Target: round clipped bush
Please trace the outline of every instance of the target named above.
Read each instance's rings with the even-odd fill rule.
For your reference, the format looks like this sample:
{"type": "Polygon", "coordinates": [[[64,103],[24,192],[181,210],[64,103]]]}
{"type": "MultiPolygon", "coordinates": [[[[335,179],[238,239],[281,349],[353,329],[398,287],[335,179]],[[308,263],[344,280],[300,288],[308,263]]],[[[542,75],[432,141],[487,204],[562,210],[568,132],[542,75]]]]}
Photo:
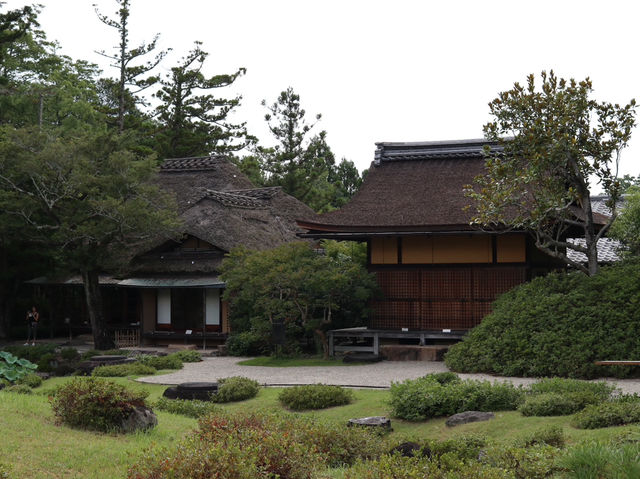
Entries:
{"type": "Polygon", "coordinates": [[[401,383],[392,383],[390,390],[391,397],[389,402],[393,416],[412,421],[421,421],[436,417],[447,416],[466,411],[490,411],[515,410],[524,398],[524,390],[509,383],[492,383],[488,381],[462,380],[452,381],[441,384],[434,375],[429,375],[413,380],[406,380],[401,383]]]}
{"type": "Polygon", "coordinates": [[[161,356],[141,355],[137,357],[137,361],[145,365],[153,368],[157,370],[168,369],[183,369],[183,363],[179,357],[173,354],[165,356],[161,356]]]}
{"type": "Polygon", "coordinates": [[[157,371],[155,368],[148,365],[137,362],[130,363],[99,366],[93,369],[92,376],[101,377],[124,377],[138,375],[154,375],[157,371]]]}
{"type": "Polygon", "coordinates": [[[15,382],[18,384],[22,384],[27,386],[30,388],[36,388],[41,385],[43,381],[41,377],[34,373],[30,373],[22,377],[15,382]]]}
{"type": "Polygon", "coordinates": [[[237,376],[235,377],[226,378],[218,380],[218,389],[217,394],[211,396],[213,401],[221,403],[240,401],[246,400],[254,397],[258,394],[260,386],[257,381],[245,377],[237,376]]]}
{"type": "Polygon", "coordinates": [[[559,416],[572,414],[584,408],[586,404],[585,401],[597,402],[597,398],[593,395],[589,396],[578,393],[580,397],[576,397],[576,393],[570,394],[545,393],[527,397],[523,404],[517,408],[524,416],[559,416]]]}
{"type": "Polygon", "coordinates": [[[103,379],[94,377],[84,378],[77,377],[56,389],[50,400],[53,412],[59,422],[74,427],[105,432],[123,430],[123,425],[132,414],[142,409],[147,409],[145,399],[148,394],[145,390],[132,391],[119,384],[103,379]]]}
{"type": "Polygon", "coordinates": [[[181,350],[171,354],[180,359],[183,363],[202,362],[202,357],[199,351],[191,350],[181,350]]]}
{"type": "Polygon", "coordinates": [[[636,398],[629,400],[625,398],[619,400],[609,401],[597,404],[590,405],[579,412],[572,418],[572,425],[577,428],[582,429],[592,429],[623,425],[628,424],[640,423],[640,400],[636,398]]]}
{"type": "Polygon", "coordinates": [[[451,347],[444,360],[452,370],[460,372],[489,373],[510,376],[592,378],[606,376],[626,377],[639,372],[628,366],[595,366],[594,360],[622,360],[640,357],[640,344],[637,340],[637,332],[640,328],[640,294],[640,261],[629,261],[613,266],[603,267],[598,274],[588,277],[581,273],[556,273],[537,278],[500,296],[493,304],[493,311],[459,343],[451,347]]]}
{"type": "Polygon", "coordinates": [[[351,403],[354,399],[352,391],[338,386],[333,386],[321,384],[299,386],[283,389],[278,397],[280,402],[289,409],[297,411],[304,410],[308,410],[323,409],[331,407],[345,405],[351,403]]]}

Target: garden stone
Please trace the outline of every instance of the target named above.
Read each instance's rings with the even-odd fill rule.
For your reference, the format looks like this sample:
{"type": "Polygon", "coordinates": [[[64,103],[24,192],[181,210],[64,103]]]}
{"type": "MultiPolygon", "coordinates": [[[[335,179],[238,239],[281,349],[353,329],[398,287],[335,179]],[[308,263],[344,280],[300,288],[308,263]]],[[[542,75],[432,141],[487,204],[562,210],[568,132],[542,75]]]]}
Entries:
{"type": "Polygon", "coordinates": [[[425,457],[430,457],[431,454],[428,448],[423,448],[420,444],[413,442],[405,442],[389,450],[390,454],[399,453],[403,457],[413,457],[418,456],[425,457]]]}
{"type": "Polygon", "coordinates": [[[128,417],[123,420],[120,425],[121,430],[126,433],[134,432],[138,430],[145,430],[150,429],[156,426],[158,422],[156,414],[149,408],[140,406],[139,407],[135,407],[128,417]]]}
{"type": "Polygon", "coordinates": [[[375,416],[373,417],[367,417],[350,419],[348,423],[348,427],[357,426],[361,426],[375,428],[379,428],[386,431],[391,431],[391,420],[383,416],[375,416]]]}
{"type": "Polygon", "coordinates": [[[459,413],[452,416],[447,419],[445,424],[449,427],[453,427],[458,425],[465,424],[473,422],[486,421],[494,418],[495,417],[494,413],[490,412],[470,411],[459,413]]]}
{"type": "Polygon", "coordinates": [[[209,401],[212,394],[217,394],[218,388],[218,383],[214,382],[190,382],[179,384],[176,388],[176,399],[198,400],[209,401]]]}
{"type": "Polygon", "coordinates": [[[177,399],[178,397],[178,392],[177,387],[168,387],[163,393],[163,397],[165,397],[169,399],[177,399]]]}

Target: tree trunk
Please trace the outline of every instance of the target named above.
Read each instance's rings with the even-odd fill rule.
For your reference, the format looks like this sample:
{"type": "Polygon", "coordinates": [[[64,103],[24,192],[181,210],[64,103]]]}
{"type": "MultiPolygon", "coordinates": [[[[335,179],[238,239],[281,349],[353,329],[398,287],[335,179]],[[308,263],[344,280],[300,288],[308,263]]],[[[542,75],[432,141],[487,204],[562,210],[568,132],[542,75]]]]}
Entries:
{"type": "Polygon", "coordinates": [[[99,272],[95,271],[83,271],[82,276],[85,294],[85,298],[93,335],[95,349],[102,350],[106,350],[114,348],[115,344],[106,327],[104,316],[101,293],[99,287],[99,272]]]}
{"type": "Polygon", "coordinates": [[[329,350],[328,339],[326,333],[321,329],[315,329],[314,331],[319,337],[320,338],[323,350],[323,359],[327,360],[328,358],[329,360],[329,350]]]}

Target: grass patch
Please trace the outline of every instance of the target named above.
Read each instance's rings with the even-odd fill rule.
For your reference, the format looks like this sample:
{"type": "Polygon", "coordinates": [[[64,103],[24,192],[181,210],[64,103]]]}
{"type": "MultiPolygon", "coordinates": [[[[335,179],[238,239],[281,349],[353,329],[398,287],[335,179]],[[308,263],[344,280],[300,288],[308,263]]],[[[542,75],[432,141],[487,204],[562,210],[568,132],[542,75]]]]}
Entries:
{"type": "MultiPolygon", "coordinates": [[[[1,462],[12,467],[11,477],[20,478],[108,479],[125,477],[128,467],[139,461],[146,448],[152,445],[174,448],[176,441],[197,427],[196,419],[158,410],[158,426],[149,432],[122,436],[89,432],[56,425],[47,397],[57,385],[67,382],[71,378],[53,378],[46,381],[30,395],[20,395],[0,391],[0,431],[4,431],[0,451],[3,458],[1,462]]],[[[579,430],[570,426],[571,417],[524,417],[517,411],[497,412],[494,420],[468,424],[452,428],[446,427],[444,418],[420,422],[409,422],[392,418],[393,431],[388,438],[398,444],[407,439],[443,440],[471,434],[485,435],[488,441],[505,444],[527,439],[541,430],[554,427],[562,430],[568,445],[576,444],[584,440],[607,441],[627,431],[638,431],[638,426],[625,426],[591,430],[579,430]]],[[[387,403],[390,397],[389,391],[383,390],[353,389],[354,402],[344,406],[322,410],[301,412],[295,414],[344,424],[351,418],[389,414],[387,403]]],[[[283,408],[277,398],[283,388],[261,388],[256,397],[242,402],[219,404],[220,409],[230,412],[282,412],[283,408]]],[[[153,403],[161,397],[167,386],[138,383],[128,378],[111,379],[134,390],[149,391],[148,402],[153,403]]]]}
{"type": "Polygon", "coordinates": [[[239,365],[250,366],[277,367],[307,367],[330,366],[349,366],[366,364],[357,362],[345,363],[341,359],[330,358],[332,359],[314,358],[280,358],[269,356],[263,356],[249,359],[238,362],[239,365]]]}

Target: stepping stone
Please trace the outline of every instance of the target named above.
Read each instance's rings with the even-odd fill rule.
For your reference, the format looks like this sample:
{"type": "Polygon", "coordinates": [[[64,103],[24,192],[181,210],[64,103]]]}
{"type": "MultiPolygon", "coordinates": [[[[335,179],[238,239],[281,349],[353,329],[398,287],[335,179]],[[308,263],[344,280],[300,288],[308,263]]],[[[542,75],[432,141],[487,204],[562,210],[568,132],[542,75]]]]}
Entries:
{"type": "Polygon", "coordinates": [[[391,420],[383,416],[375,416],[373,417],[367,417],[350,419],[348,422],[348,427],[358,426],[375,428],[379,428],[386,431],[391,431],[391,420]]]}
{"type": "Polygon", "coordinates": [[[456,414],[448,418],[445,423],[449,427],[453,427],[458,425],[465,424],[473,422],[486,421],[494,418],[495,417],[494,413],[490,412],[470,411],[460,413],[456,414]]]}
{"type": "Polygon", "coordinates": [[[348,354],[344,356],[343,361],[345,363],[363,362],[364,363],[373,363],[382,361],[383,358],[381,356],[370,353],[360,353],[356,354],[348,354]]]}

